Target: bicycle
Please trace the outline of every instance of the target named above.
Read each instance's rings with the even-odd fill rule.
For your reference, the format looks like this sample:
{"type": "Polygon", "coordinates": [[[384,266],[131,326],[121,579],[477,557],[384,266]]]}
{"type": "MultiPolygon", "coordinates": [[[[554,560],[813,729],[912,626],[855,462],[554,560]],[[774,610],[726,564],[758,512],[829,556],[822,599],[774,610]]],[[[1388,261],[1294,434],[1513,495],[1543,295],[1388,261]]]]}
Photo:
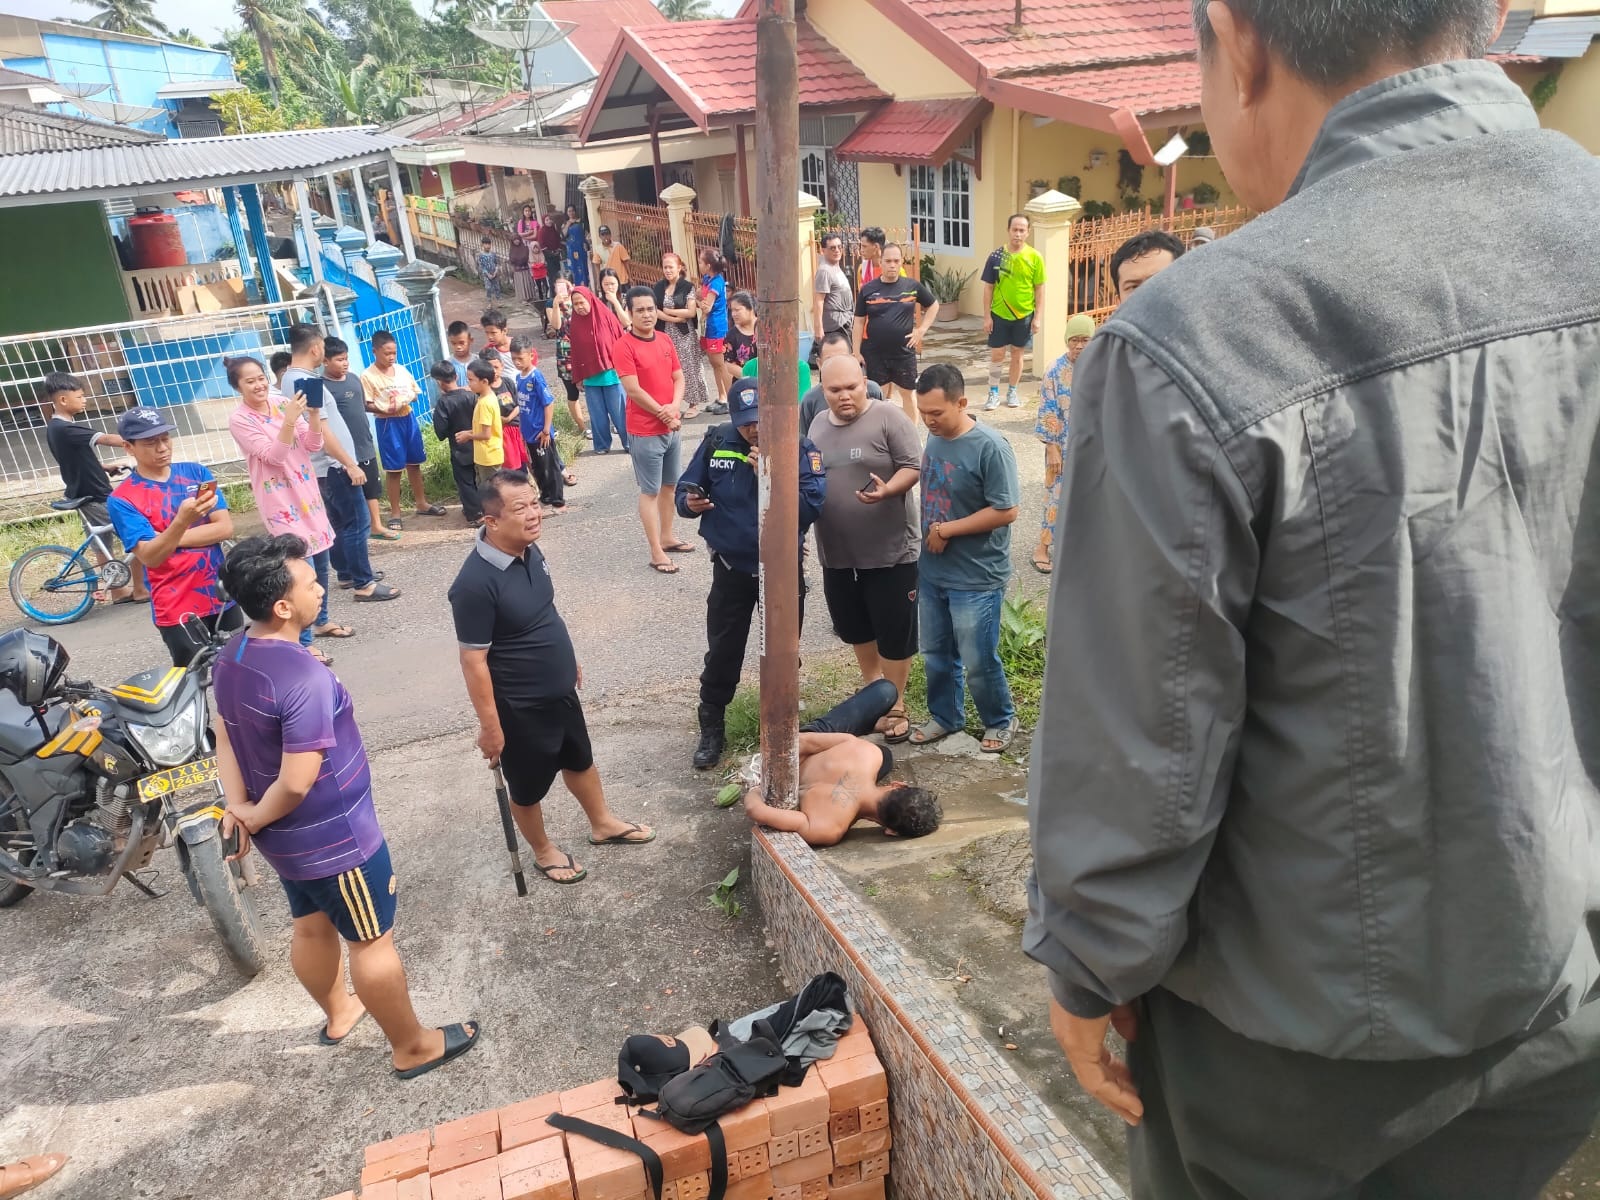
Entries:
{"type": "Polygon", "coordinates": [[[133,575],[128,563],[113,553],[104,536],[112,532],[112,525],[92,525],[81,510],[88,498],[53,500],[49,507],[59,512],[77,512],[86,536],[76,550],[60,545],[37,546],[22,555],[12,567],[8,582],[10,596],[17,607],[26,617],[46,625],[68,624],[81,618],[93,607],[97,591],[113,591],[130,585],[133,575]],[[103,564],[95,561],[96,554],[104,558],[103,564]]]}

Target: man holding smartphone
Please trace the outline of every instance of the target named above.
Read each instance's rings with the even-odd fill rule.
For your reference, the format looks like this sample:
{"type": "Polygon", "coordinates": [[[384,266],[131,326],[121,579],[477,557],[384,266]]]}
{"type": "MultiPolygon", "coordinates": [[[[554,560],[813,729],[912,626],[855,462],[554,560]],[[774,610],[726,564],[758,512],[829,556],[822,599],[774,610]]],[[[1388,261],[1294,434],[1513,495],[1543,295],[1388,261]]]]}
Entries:
{"type": "Polygon", "coordinates": [[[183,624],[192,618],[203,621],[212,632],[237,630],[244,624],[237,606],[223,597],[217,583],[223,560],[221,543],[233,536],[233,521],[211,471],[199,463],[172,462],[172,425],[161,410],[135,407],[120,414],[116,428],[136,466],[114,490],[106,504],[119,540],[145,566],[150,588],[153,620],[176,666],[187,667],[199,649],[183,624]]]}
{"type": "MultiPolygon", "coordinates": [[[[732,700],[740,680],[752,618],[758,601],[759,543],[758,493],[759,443],[758,385],[755,379],[736,380],[728,392],[729,422],[709,429],[674,491],[677,511],[684,518],[698,519],[713,560],[713,580],[707,603],[708,648],[701,677],[698,715],[701,735],[692,760],[695,769],[708,770],[721,760],[725,747],[725,708],[732,700]]],[[[825,482],[821,456],[808,439],[800,438],[800,541],[824,508],[825,482]]]]}

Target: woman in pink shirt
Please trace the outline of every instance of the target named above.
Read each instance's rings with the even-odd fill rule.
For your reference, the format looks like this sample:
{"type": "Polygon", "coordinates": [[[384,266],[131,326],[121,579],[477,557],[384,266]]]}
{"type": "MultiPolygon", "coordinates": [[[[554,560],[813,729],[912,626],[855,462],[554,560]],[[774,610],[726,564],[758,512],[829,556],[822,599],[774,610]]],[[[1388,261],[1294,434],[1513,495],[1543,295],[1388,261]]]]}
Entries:
{"type": "Polygon", "coordinates": [[[273,393],[271,380],[260,360],[246,357],[225,360],[229,382],[242,398],[229,420],[229,431],[245,455],[254,498],[270,534],[294,534],[306,542],[308,554],[324,592],[318,621],[301,634],[302,645],[310,646],[312,636],[350,637],[355,631],[329,620],[326,594],[334,534],[323,504],[310,454],[323,446],[321,409],[308,408],[302,394],[287,398],[273,393]]]}

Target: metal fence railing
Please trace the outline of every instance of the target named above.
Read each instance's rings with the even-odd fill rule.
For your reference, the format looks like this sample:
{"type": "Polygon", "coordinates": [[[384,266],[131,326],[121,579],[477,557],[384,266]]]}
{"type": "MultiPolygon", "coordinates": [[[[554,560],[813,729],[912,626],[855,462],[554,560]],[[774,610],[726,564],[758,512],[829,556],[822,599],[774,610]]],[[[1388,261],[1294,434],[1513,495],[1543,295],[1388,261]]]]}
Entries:
{"type": "Polygon", "coordinates": [[[673,250],[668,210],[664,207],[620,202],[608,197],[601,200],[598,207],[601,222],[610,226],[615,239],[627,248],[630,257],[629,274],[632,282],[638,284],[653,284],[662,278],[661,261],[663,255],[673,250]]]}
{"type": "MultiPolygon", "coordinates": [[[[756,291],[757,222],[754,218],[734,217],[732,230],[736,256],[727,263],[726,280],[729,293],[740,290],[756,291]]],[[[721,249],[720,231],[723,220],[723,214],[691,211],[688,215],[689,231],[696,255],[704,248],[721,249]]],[[[699,269],[695,265],[690,271],[698,276],[699,269]]]]}
{"type": "Polygon", "coordinates": [[[371,358],[370,345],[372,337],[381,330],[393,334],[396,339],[399,361],[414,377],[422,391],[414,410],[420,421],[426,422],[431,418],[432,388],[428,375],[428,368],[443,356],[438,346],[431,306],[420,304],[354,322],[350,330],[359,343],[361,359],[369,362],[371,358]]]}
{"type": "MultiPolygon", "coordinates": [[[[302,320],[328,329],[327,310],[313,299],[231,309],[187,317],[157,319],[0,337],[0,517],[31,514],[60,492],[59,473],[44,438],[48,413],[43,401],[43,379],[52,372],[66,372],[83,381],[89,404],[86,419],[99,430],[112,432],[119,412],[139,405],[166,410],[177,429],[174,457],[218,467],[238,462],[242,457],[226,426],[238,397],[226,379],[225,357],[255,357],[266,363],[274,351],[285,348],[288,326],[302,320]]],[[[106,459],[126,457],[111,451],[106,459]]]]}
{"type": "Polygon", "coordinates": [[[1110,261],[1123,243],[1137,234],[1154,229],[1167,229],[1187,245],[1192,244],[1194,229],[1208,226],[1220,237],[1237,230],[1256,215],[1242,206],[1198,208],[1178,211],[1171,220],[1144,210],[1104,218],[1081,220],[1072,227],[1069,252],[1070,280],[1069,314],[1087,313],[1100,322],[1108,318],[1119,303],[1115,282],[1110,273],[1110,261]]]}

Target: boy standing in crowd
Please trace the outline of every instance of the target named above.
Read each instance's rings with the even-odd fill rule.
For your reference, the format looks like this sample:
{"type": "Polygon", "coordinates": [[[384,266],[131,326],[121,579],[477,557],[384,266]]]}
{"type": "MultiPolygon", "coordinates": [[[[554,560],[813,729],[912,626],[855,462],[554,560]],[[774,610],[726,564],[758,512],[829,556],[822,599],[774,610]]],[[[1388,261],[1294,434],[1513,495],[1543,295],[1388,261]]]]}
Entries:
{"type": "Polygon", "coordinates": [[[373,363],[361,376],[368,411],[376,416],[379,457],[385,472],[389,509],[388,528],[403,529],[400,507],[400,484],[402,471],[408,477],[418,516],[443,517],[446,509],[426,499],[421,468],[427,459],[418,422],[411,407],[420,393],[420,388],[405,366],[398,362],[398,344],[393,334],[381,329],[371,339],[373,363]]]}
{"type": "Polygon", "coordinates": [[[124,411],[118,418],[118,431],[135,463],[134,469],[113,491],[106,506],[120,542],[146,567],[154,622],[176,666],[187,667],[199,649],[182,625],[187,618],[199,618],[214,632],[238,630],[243,622],[237,606],[222,596],[217,585],[223,560],[220,543],[234,536],[231,514],[210,470],[198,463],[173,463],[171,435],[175,428],[161,410],[137,408],[124,411]]]}
{"type": "Polygon", "coordinates": [[[481,497],[484,482],[502,467],[504,459],[503,440],[503,422],[499,396],[494,387],[497,373],[495,365],[479,360],[469,368],[469,387],[474,397],[472,424],[469,436],[473,448],[475,481],[481,497]]]}
{"type": "Polygon", "coordinates": [[[466,389],[468,385],[468,369],[475,356],[472,350],[472,332],[466,321],[457,320],[450,323],[447,329],[449,360],[455,372],[457,386],[462,389],[466,389]]]}
{"type": "Polygon", "coordinates": [[[520,335],[510,342],[510,354],[515,373],[514,385],[522,432],[528,457],[530,479],[539,493],[541,505],[556,513],[562,511],[566,505],[564,497],[565,484],[553,433],[554,397],[537,365],[537,355],[531,339],[520,335]]]}
{"type": "MultiPolygon", "coordinates": [[[[119,434],[100,432],[78,419],[87,408],[83,381],[66,373],[52,372],[44,379],[44,397],[52,410],[46,433],[47,446],[56,461],[63,484],[65,500],[85,500],[78,510],[91,528],[111,525],[106,503],[112,492],[110,478],[94,449],[97,445],[126,446],[119,434]]],[[[109,597],[116,603],[149,601],[149,593],[142,564],[135,558],[128,564],[134,576],[131,585],[112,590],[109,597]]],[[[106,559],[99,551],[94,551],[97,564],[103,566],[106,559]]]]}
{"type": "Polygon", "coordinates": [[[950,364],[927,367],[917,383],[918,407],[928,430],[921,475],[921,521],[924,541],[919,562],[918,619],[931,720],[911,734],[911,743],[925,746],[964,728],[963,672],[985,730],[980,748],[987,753],[1000,753],[1011,745],[1017,726],[1011,693],[999,655],[999,634],[1005,590],[1011,574],[1010,525],[1018,518],[1019,484],[1015,457],[1005,436],[977,422],[968,410],[962,373],[950,364]]]}
{"type": "Polygon", "coordinates": [[[250,537],[234,548],[224,564],[223,583],[252,619],[251,627],[228,644],[215,664],[215,691],[218,776],[226,801],[222,833],[241,832],[241,857],[254,843],[282,880],[293,922],[291,960],[296,976],[326,1016],[318,1041],[335,1046],[370,1012],[391,1046],[392,1069],[401,1080],[417,1077],[470,1050],[478,1040],[478,1023],[470,1021],[428,1030],[414,1013],[404,970],[392,937],[397,888],[388,848],[375,814],[370,767],[348,693],[338,679],[300,646],[299,635],[318,617],[323,595],[300,537],[250,537]],[[341,941],[348,946],[353,996],[345,990],[341,941]]]}
{"type": "Polygon", "coordinates": [[[464,518],[473,525],[481,523],[482,511],[477,492],[474,455],[475,443],[472,438],[473,414],[478,400],[469,388],[457,385],[455,365],[451,360],[441,360],[430,369],[430,378],[437,384],[440,394],[432,412],[433,428],[438,439],[449,447],[452,476],[462,505],[464,518]]]}
{"type": "Polygon", "coordinates": [[[328,337],[324,341],[323,374],[325,392],[336,404],[351,438],[350,450],[365,477],[362,489],[370,520],[370,538],[386,541],[398,541],[399,535],[390,531],[382,522],[383,479],[370,415],[367,411],[360,381],[349,374],[349,346],[340,338],[328,337]]]}

